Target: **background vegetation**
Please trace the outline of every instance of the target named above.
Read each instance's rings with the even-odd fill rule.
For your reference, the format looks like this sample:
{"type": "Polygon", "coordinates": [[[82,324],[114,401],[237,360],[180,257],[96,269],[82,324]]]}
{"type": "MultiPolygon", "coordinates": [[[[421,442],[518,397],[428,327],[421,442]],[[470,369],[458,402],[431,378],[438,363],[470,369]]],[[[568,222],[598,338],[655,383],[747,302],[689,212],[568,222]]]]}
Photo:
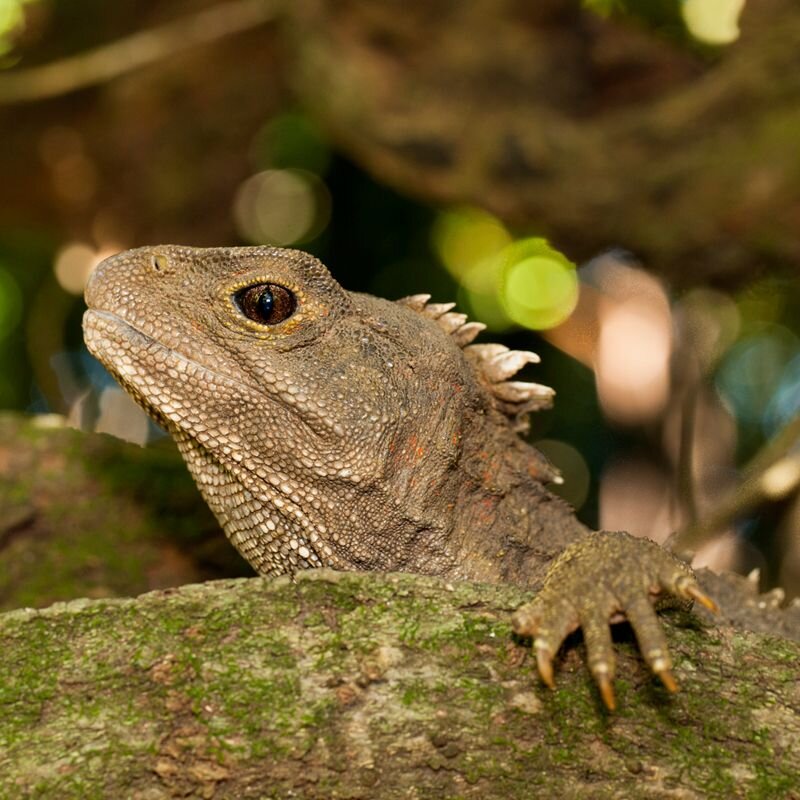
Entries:
{"type": "Polygon", "coordinates": [[[82,347],[82,284],[102,256],[147,243],[222,245],[269,243],[302,247],[321,257],[345,287],[391,297],[427,291],[489,324],[491,337],[543,355],[530,376],[557,389],[556,409],[538,415],[530,436],[565,473],[564,491],[586,522],[664,539],[674,529],[688,530],[701,563],[763,572],[764,583],[800,593],[800,462],[795,445],[800,396],[800,147],[800,76],[795,66],[800,15],[788,0],[618,0],[472,3],[422,2],[204,0],[0,0],[0,120],[4,145],[0,155],[0,408],[65,415],[72,424],[142,442],[158,436],[82,347]]]}

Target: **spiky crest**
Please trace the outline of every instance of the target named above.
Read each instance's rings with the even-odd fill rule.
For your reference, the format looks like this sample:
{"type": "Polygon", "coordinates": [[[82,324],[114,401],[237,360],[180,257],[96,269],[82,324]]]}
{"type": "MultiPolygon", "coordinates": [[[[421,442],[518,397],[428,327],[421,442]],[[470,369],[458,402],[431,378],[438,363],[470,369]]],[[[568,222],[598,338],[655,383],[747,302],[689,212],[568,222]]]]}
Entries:
{"type": "Polygon", "coordinates": [[[490,392],[497,408],[507,416],[514,430],[523,434],[529,430],[528,413],[551,407],[555,392],[552,388],[535,383],[511,380],[513,376],[527,364],[539,363],[540,357],[531,351],[512,350],[499,343],[473,344],[474,338],[487,327],[482,323],[468,320],[465,314],[452,311],[456,303],[430,303],[430,294],[419,294],[402,298],[397,302],[436,322],[454,341],[463,351],[490,392]]]}

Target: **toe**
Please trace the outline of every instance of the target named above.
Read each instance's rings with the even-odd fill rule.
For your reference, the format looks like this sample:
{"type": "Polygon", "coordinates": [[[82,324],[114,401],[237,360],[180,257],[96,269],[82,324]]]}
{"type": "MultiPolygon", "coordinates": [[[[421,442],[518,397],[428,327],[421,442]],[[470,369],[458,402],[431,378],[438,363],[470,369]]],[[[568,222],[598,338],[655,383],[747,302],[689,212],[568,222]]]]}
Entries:
{"type": "Polygon", "coordinates": [[[545,643],[540,643],[538,640],[534,642],[534,648],[538,671],[543,682],[551,689],[555,689],[552,660],[552,652],[545,643]]]}
{"type": "Polygon", "coordinates": [[[598,686],[604,704],[610,710],[615,710],[616,704],[613,687],[613,680],[615,669],[615,660],[611,633],[607,617],[592,614],[580,619],[587,651],[588,666],[598,686]]]}
{"type": "Polygon", "coordinates": [[[536,656],[537,668],[544,683],[550,688],[554,688],[553,668],[552,661],[567,635],[578,627],[578,615],[574,608],[567,602],[548,603],[547,593],[543,593],[533,601],[519,608],[512,617],[513,629],[520,635],[535,636],[533,647],[536,656]]]}
{"type": "Polygon", "coordinates": [[[672,664],[665,635],[655,611],[647,597],[640,595],[636,595],[628,600],[625,604],[626,615],[633,628],[643,656],[653,672],[658,675],[665,687],[672,692],[677,691],[677,685],[671,671],[672,664]]]}
{"type": "Polygon", "coordinates": [[[516,633],[527,636],[534,636],[537,647],[544,650],[549,650],[552,655],[557,651],[567,635],[578,627],[579,620],[576,610],[568,602],[548,602],[548,597],[543,593],[533,601],[519,608],[512,617],[512,625],[516,633]]]}
{"type": "Polygon", "coordinates": [[[679,561],[660,571],[659,578],[659,583],[664,590],[679,597],[696,601],[714,613],[719,613],[719,608],[715,601],[703,592],[698,585],[690,569],[679,561]]]}

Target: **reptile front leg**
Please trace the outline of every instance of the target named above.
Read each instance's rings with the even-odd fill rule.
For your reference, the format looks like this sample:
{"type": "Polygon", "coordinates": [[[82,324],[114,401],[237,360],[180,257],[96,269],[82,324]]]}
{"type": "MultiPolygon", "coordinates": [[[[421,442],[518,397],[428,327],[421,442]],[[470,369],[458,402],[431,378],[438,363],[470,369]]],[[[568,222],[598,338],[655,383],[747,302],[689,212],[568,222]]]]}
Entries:
{"type": "Polygon", "coordinates": [[[718,611],[717,606],[699,587],[691,568],[654,542],[621,532],[600,532],[568,547],[549,569],[542,589],[533,601],[519,608],[512,617],[512,625],[517,634],[534,637],[533,646],[541,678],[550,688],[554,688],[552,659],[567,635],[578,628],[582,628],[587,650],[589,668],[598,686],[604,703],[609,710],[614,710],[616,704],[613,686],[615,659],[609,625],[625,616],[631,624],[646,662],[670,692],[677,691],[666,639],[653,606],[654,601],[661,606],[677,598],[690,604],[694,599],[712,611],[718,611]]]}

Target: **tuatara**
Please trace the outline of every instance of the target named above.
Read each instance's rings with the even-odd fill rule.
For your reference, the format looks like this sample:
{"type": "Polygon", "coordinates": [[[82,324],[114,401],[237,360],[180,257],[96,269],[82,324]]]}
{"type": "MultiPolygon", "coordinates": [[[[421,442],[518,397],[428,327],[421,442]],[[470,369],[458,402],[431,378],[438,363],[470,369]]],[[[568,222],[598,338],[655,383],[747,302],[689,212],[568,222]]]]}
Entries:
{"type": "Polygon", "coordinates": [[[171,432],[200,490],[233,544],[261,575],[278,575],[312,567],[411,572],[478,581],[514,583],[538,591],[534,600],[515,611],[512,625],[519,634],[531,636],[542,680],[553,686],[552,660],[568,633],[582,627],[590,668],[607,707],[614,708],[614,658],[609,623],[625,616],[634,628],[644,658],[669,690],[677,689],[666,643],[653,603],[698,601],[712,610],[715,606],[688,565],[655,543],[620,532],[590,532],[545,484],[559,480],[557,471],[521,437],[531,411],[549,406],[554,393],[547,386],[512,380],[520,368],[539,359],[532,353],[472,342],[484,326],[421,294],[394,302],[344,290],[317,259],[300,251],[262,247],[201,249],[163,245],[133,250],[106,259],[93,273],[86,289],[85,339],[90,350],[156,421],[171,432]]]}

